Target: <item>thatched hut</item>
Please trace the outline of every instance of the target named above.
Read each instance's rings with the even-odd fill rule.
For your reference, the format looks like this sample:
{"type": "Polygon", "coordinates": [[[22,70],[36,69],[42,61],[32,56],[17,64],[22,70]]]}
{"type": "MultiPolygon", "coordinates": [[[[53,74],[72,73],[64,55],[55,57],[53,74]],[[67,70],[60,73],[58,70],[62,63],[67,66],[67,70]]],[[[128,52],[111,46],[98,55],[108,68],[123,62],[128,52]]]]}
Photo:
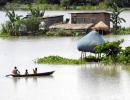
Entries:
{"type": "Polygon", "coordinates": [[[94,29],[98,31],[99,33],[104,34],[108,32],[109,30],[109,26],[107,25],[102,21],[98,22],[98,23],[94,25],[95,26],[91,28],[94,29]]]}

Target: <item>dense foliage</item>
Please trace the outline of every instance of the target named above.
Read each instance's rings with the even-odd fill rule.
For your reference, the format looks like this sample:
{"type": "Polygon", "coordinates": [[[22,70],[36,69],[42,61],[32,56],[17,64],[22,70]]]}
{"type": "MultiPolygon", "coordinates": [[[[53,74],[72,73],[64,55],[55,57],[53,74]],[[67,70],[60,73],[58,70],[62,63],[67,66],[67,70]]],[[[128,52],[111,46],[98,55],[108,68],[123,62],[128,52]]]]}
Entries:
{"type": "Polygon", "coordinates": [[[9,21],[8,21],[4,24],[2,24],[2,33],[6,33],[12,35],[18,35],[18,30],[21,24],[22,24],[22,20],[20,15],[19,17],[16,13],[15,15],[15,12],[13,8],[12,11],[9,11],[7,8],[6,10],[6,16],[8,17],[9,21]]]}
{"type": "MultiPolygon", "coordinates": [[[[12,0],[12,2],[23,3],[42,3],[55,4],[61,4],[61,1],[67,1],[65,0],[12,0]]],[[[84,5],[88,3],[94,5],[104,0],[67,0],[70,6],[71,5],[84,5]]]]}
{"type": "Polygon", "coordinates": [[[2,24],[1,35],[6,35],[4,34],[14,36],[25,35],[29,35],[31,32],[31,35],[36,35],[34,34],[38,33],[39,29],[39,26],[41,22],[42,16],[44,16],[44,12],[46,11],[42,11],[42,13],[39,8],[32,8],[32,6],[29,6],[29,10],[30,12],[26,17],[20,16],[19,16],[15,13],[14,9],[10,10],[6,9],[6,14],[9,20],[10,21],[8,21],[4,24],[2,24]]]}
{"type": "Polygon", "coordinates": [[[114,57],[118,55],[121,50],[121,46],[119,45],[124,41],[122,40],[120,41],[110,42],[106,42],[96,46],[95,49],[97,53],[104,53],[106,57],[107,56],[113,56],[114,57]]]}
{"type": "Polygon", "coordinates": [[[130,47],[127,47],[123,50],[122,51],[120,54],[119,58],[118,58],[120,63],[121,62],[124,64],[130,64],[130,47]]]}
{"type": "Polygon", "coordinates": [[[58,56],[47,56],[49,57],[39,58],[34,62],[41,64],[41,63],[48,64],[81,64],[85,63],[85,61],[80,59],[71,59],[65,58],[58,56]]]}
{"type": "Polygon", "coordinates": [[[100,59],[102,60],[99,60],[105,63],[118,63],[129,64],[130,62],[130,47],[126,47],[125,49],[122,49],[120,45],[121,45],[122,42],[123,44],[123,40],[119,41],[111,42],[106,42],[102,44],[96,46],[95,49],[98,54],[100,54],[100,59]]]}
{"type": "Polygon", "coordinates": [[[130,0],[105,0],[106,4],[106,5],[111,7],[112,6],[114,2],[120,7],[129,7],[130,5],[130,0]]]}

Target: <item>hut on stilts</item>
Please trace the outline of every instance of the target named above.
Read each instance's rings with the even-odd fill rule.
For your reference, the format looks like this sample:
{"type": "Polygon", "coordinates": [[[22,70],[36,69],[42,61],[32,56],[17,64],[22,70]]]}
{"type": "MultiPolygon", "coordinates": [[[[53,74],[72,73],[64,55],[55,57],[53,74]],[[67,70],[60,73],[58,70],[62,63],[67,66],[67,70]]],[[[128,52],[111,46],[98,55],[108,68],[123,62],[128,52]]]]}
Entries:
{"type": "Polygon", "coordinates": [[[103,35],[104,34],[110,33],[109,32],[109,26],[102,21],[98,22],[98,23],[94,25],[95,26],[91,28],[94,29],[99,32],[99,33],[103,35]]]}
{"type": "Polygon", "coordinates": [[[99,32],[95,31],[92,31],[90,32],[79,40],[77,46],[77,48],[80,52],[81,50],[81,58],[85,58],[86,56],[86,52],[95,53],[97,52],[93,49],[97,46],[95,45],[97,45],[105,42],[101,35],[100,36],[99,32]]]}

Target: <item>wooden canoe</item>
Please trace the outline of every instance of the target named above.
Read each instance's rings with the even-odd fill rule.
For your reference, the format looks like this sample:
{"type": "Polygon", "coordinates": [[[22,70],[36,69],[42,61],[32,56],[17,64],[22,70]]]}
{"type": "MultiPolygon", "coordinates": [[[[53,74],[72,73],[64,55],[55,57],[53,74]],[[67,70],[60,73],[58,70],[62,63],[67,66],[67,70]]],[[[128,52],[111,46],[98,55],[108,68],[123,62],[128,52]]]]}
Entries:
{"type": "Polygon", "coordinates": [[[11,74],[5,76],[19,77],[29,77],[42,76],[47,76],[51,75],[56,71],[49,71],[51,72],[47,72],[34,74],[22,75],[24,74],[19,75],[15,75],[11,74]]]}

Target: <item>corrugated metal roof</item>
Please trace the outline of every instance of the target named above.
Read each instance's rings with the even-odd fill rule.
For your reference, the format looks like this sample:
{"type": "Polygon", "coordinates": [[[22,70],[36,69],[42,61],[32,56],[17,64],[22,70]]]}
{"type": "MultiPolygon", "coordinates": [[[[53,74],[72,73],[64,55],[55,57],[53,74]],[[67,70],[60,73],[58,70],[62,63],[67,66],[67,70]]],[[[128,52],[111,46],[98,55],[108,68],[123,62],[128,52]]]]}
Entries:
{"type": "Polygon", "coordinates": [[[105,13],[110,14],[111,12],[110,11],[100,10],[86,10],[84,11],[76,11],[69,13],[72,14],[83,14],[87,13],[90,14],[94,13],[98,14],[101,13],[105,13]]]}
{"type": "Polygon", "coordinates": [[[63,17],[65,15],[55,15],[53,16],[43,16],[43,19],[48,18],[60,17],[63,17]]]}

